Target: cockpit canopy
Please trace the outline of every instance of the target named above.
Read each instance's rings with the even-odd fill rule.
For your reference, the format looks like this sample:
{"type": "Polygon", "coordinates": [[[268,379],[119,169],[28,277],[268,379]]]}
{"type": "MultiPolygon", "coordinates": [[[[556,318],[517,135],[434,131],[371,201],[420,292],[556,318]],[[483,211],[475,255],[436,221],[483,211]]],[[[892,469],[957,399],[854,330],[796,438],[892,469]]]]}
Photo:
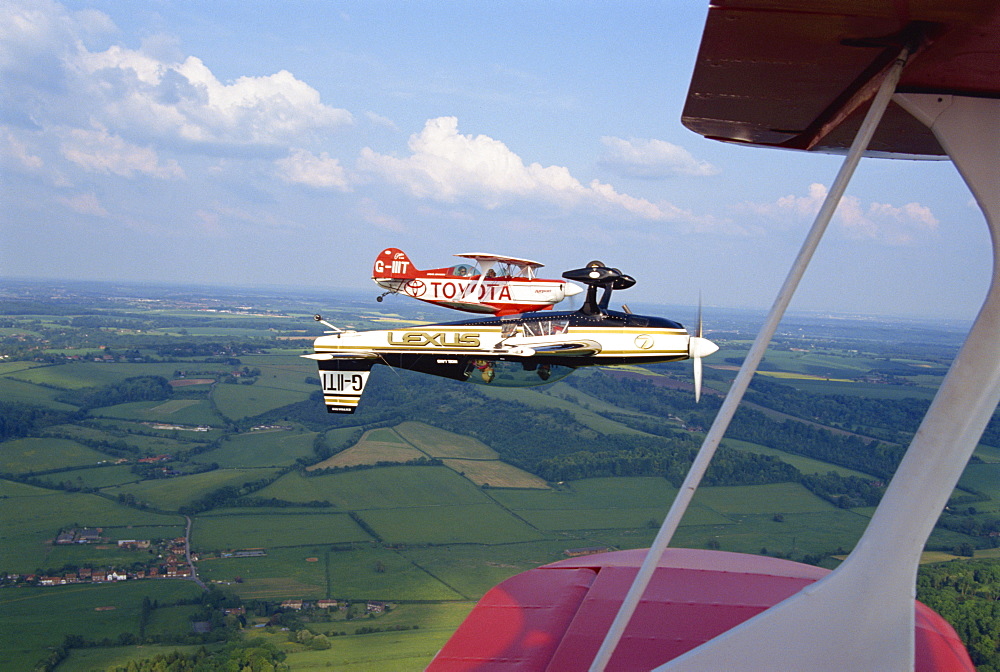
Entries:
{"type": "Polygon", "coordinates": [[[467,382],[483,385],[487,385],[503,387],[530,387],[558,381],[575,371],[572,367],[526,361],[522,362],[478,360],[473,359],[468,363],[465,373],[467,382]]]}

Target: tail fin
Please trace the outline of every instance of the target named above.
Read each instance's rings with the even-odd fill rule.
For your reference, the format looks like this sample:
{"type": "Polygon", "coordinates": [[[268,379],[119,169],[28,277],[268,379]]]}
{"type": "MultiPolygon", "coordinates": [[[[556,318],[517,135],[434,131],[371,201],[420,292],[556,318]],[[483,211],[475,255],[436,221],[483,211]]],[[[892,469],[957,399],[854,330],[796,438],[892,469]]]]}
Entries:
{"type": "Polygon", "coordinates": [[[325,405],[329,413],[354,413],[362,395],[374,362],[372,359],[344,359],[317,360],[325,405]]]}
{"type": "Polygon", "coordinates": [[[417,269],[413,265],[406,253],[397,248],[387,248],[378,255],[373,265],[373,279],[403,279],[412,278],[417,269]]]}

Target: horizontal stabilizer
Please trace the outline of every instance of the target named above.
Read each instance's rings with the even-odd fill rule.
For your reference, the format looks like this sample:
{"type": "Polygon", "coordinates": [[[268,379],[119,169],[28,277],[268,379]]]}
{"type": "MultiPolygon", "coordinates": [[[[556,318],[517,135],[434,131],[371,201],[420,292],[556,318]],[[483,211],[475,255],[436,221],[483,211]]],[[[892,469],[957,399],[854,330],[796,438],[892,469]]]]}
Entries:
{"type": "Polygon", "coordinates": [[[299,356],[318,361],[343,360],[373,360],[378,358],[378,354],[370,351],[340,351],[336,352],[326,352],[305,354],[299,356]]]}

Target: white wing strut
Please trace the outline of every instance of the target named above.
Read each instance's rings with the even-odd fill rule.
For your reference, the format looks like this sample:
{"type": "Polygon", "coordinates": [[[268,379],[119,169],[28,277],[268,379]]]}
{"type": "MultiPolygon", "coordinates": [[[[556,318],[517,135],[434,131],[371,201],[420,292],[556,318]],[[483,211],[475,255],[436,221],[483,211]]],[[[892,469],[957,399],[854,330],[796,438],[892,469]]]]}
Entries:
{"type": "MultiPolygon", "coordinates": [[[[883,74],[883,80],[847,156],[783,285],[759,334],[750,349],[637,575],[590,668],[590,672],[603,672],[612,655],[684,513],[716,450],[820,240],[846,189],[847,185],[891,98],[908,54],[906,49],[883,74]]],[[[738,627],[669,663],[660,669],[722,670],[727,669],[818,670],[827,668],[806,663],[805,657],[785,664],[778,662],[782,653],[802,652],[787,630],[780,634],[781,642],[771,646],[755,640],[737,645],[735,655],[730,650],[724,659],[716,658],[705,665],[696,664],[692,667],[682,663],[703,649],[708,649],[721,639],[742,628],[738,627]],[[755,651],[768,658],[767,664],[748,662],[755,651]]],[[[830,637],[828,626],[820,626],[817,622],[799,621],[799,629],[811,629],[820,640],[830,637]]],[[[840,613],[854,622],[854,632],[868,630],[861,619],[865,617],[848,607],[840,613]]],[[[910,626],[909,668],[912,668],[913,606],[912,597],[909,602],[910,626]]],[[[827,651],[820,660],[830,665],[832,661],[827,651]]],[[[776,607],[747,622],[751,623],[780,607],[776,607]]],[[[837,664],[834,669],[855,669],[837,664]]],[[[892,669],[876,666],[857,669],[892,669]]],[[[814,591],[810,587],[798,595],[814,591]]]]}
{"type": "Polygon", "coordinates": [[[917,568],[923,547],[1000,400],[1000,266],[1000,179],[995,167],[1000,155],[1000,100],[926,94],[900,94],[894,99],[930,127],[963,176],[984,213],[991,233],[994,262],[993,276],[986,301],[911,443],[867,529],[850,556],[833,573],[771,609],[657,669],[696,672],[734,668],[750,670],[914,670],[914,597],[917,568]]]}

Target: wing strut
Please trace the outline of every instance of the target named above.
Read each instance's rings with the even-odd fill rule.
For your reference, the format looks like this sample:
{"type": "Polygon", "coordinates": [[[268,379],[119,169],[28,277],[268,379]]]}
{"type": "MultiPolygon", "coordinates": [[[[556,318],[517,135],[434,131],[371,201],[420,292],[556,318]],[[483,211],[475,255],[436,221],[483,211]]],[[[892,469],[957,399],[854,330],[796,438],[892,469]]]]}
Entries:
{"type": "Polygon", "coordinates": [[[871,139],[892,96],[910,50],[904,48],[893,62],[879,74],[883,79],[845,160],[777,296],[765,323],[749,351],[652,545],[623,603],[590,667],[590,672],[603,672],[616,648],[657,566],[661,556],[669,544],[744,394],[824,232],[844,193],[851,177],[871,139]]]}

